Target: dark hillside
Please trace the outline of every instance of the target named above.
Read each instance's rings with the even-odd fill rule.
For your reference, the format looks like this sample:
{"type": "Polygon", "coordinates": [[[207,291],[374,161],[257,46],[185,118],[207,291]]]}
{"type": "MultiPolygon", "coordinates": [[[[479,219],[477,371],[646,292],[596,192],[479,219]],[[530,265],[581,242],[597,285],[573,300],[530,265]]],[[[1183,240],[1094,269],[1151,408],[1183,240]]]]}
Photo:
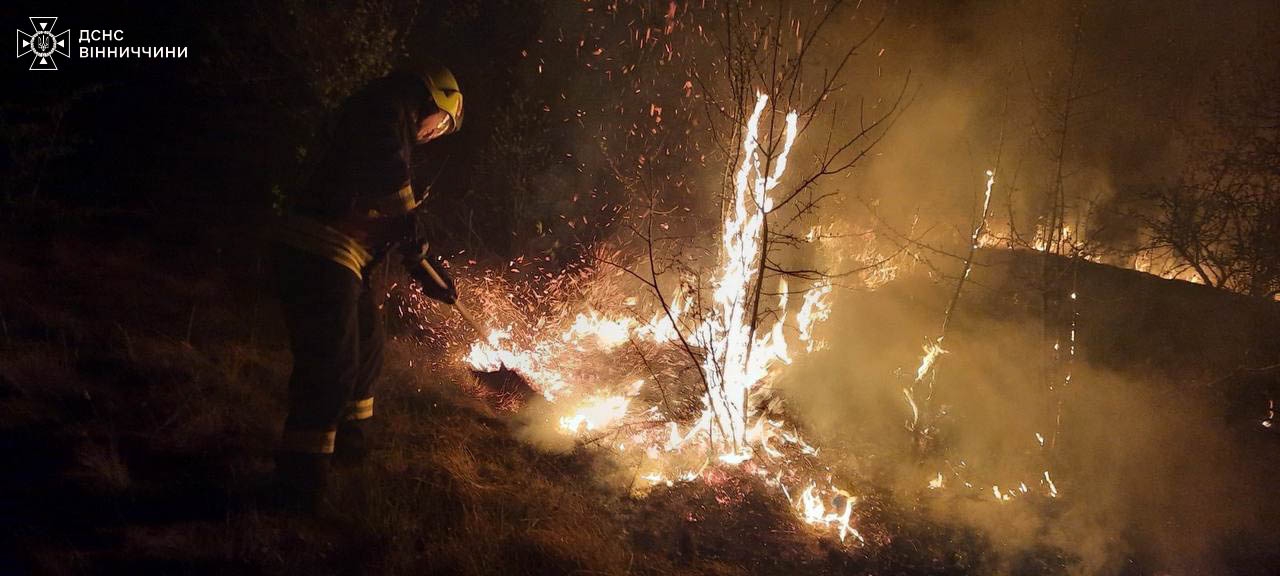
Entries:
{"type": "MultiPolygon", "coordinates": [[[[261,511],[255,495],[265,481],[283,407],[283,388],[289,362],[262,260],[226,255],[204,243],[173,251],[133,239],[102,242],[61,234],[41,240],[6,239],[1,253],[0,451],[13,466],[1,486],[6,570],[43,573],[110,573],[122,570],[193,573],[345,572],[355,567],[380,573],[561,574],[584,570],[600,573],[840,573],[851,568],[919,573],[963,573],[1015,562],[1064,567],[1080,562],[1051,549],[1006,548],[963,522],[893,504],[900,497],[872,496],[872,527],[895,538],[847,557],[800,531],[767,492],[726,509],[714,503],[720,495],[691,487],[637,501],[599,483],[615,466],[583,449],[568,455],[547,455],[517,442],[501,420],[418,361],[427,352],[406,343],[394,344],[379,426],[382,441],[368,470],[343,475],[334,508],[317,521],[261,511]],[[746,531],[762,542],[744,549],[746,531]]],[[[1079,325],[1086,356],[1100,340],[1125,352],[1095,356],[1111,370],[1174,389],[1231,386],[1217,392],[1245,412],[1224,418],[1259,417],[1254,395],[1275,389],[1235,369],[1260,366],[1276,349],[1275,306],[1137,273],[1085,263],[1078,270],[1079,290],[1096,309],[1082,308],[1079,325]],[[1183,336],[1157,339],[1162,330],[1183,336]]],[[[966,317],[992,322],[1025,321],[1031,290],[1015,279],[1017,271],[1037,263],[1038,254],[986,253],[966,317]],[[996,280],[1001,266],[1016,271],[996,280]]],[[[1223,456],[1229,468],[1275,450],[1276,442],[1260,441],[1223,456]]],[[[1090,482],[1063,468],[1062,489],[1085,490],[1090,482]]],[[[1260,552],[1244,539],[1237,557],[1260,567],[1260,552]]],[[[1134,549],[1131,558],[1158,565],[1163,552],[1134,549]]],[[[874,408],[897,419],[900,408],[891,402],[874,408]]],[[[956,358],[967,353],[962,329],[956,337],[956,358]]],[[[1145,467],[1145,448],[1127,457],[1145,467]]],[[[900,298],[892,286],[872,298],[900,298]]],[[[1065,438],[1093,443],[1087,431],[1065,438]]]]}
{"type": "MultiPolygon", "coordinates": [[[[1184,281],[1170,280],[1139,272],[1090,262],[1057,259],[1049,270],[1061,293],[1077,292],[1080,352],[1090,363],[1138,379],[1167,379],[1171,386],[1210,386],[1241,369],[1266,367],[1280,362],[1280,302],[1262,300],[1184,281]]],[[[1031,280],[1039,276],[1043,255],[1033,252],[991,251],[984,253],[974,277],[977,283],[990,283],[991,293],[980,302],[984,310],[996,315],[1011,303],[1023,302],[1022,310],[1039,306],[1039,291],[1031,280]],[[1010,270],[1003,280],[987,280],[980,265],[1010,270]]],[[[1064,299],[1061,305],[1069,308],[1070,302],[1064,299]]]]}

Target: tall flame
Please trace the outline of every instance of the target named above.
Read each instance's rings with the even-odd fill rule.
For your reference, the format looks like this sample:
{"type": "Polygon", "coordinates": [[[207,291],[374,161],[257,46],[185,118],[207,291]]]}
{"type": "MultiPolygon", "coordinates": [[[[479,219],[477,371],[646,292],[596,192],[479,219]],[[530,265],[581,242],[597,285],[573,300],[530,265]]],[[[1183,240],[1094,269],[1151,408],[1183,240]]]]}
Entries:
{"type": "MultiPolygon", "coordinates": [[[[759,272],[765,217],[773,205],[768,193],[776,186],[784,170],[797,130],[797,114],[793,111],[787,115],[783,149],[774,161],[772,174],[766,174],[760,153],[759,122],[768,101],[767,95],[760,94],[746,127],[741,164],[736,172],[733,208],[725,219],[722,246],[724,253],[722,266],[717,276],[713,309],[701,329],[695,331],[705,349],[722,351],[706,355],[703,366],[711,394],[706,398],[709,420],[716,423],[725,449],[747,457],[746,419],[748,393],[767,374],[768,367],[774,360],[786,357],[786,341],[769,330],[757,339],[752,331],[752,290],[759,272]]],[[[784,288],[778,308],[785,312],[786,292],[784,288]]],[[[786,316],[775,321],[779,330],[786,316]]]]}

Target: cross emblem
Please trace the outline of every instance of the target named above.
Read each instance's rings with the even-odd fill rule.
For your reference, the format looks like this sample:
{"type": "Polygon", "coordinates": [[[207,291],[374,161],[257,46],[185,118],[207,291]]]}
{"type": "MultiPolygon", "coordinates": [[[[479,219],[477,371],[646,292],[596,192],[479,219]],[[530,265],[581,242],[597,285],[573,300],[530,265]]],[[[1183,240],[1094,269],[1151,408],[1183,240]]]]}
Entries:
{"type": "Polygon", "coordinates": [[[55,55],[69,57],[69,31],[57,33],[52,32],[58,17],[29,17],[34,33],[29,34],[17,29],[17,57],[20,58],[28,54],[33,54],[32,62],[28,70],[58,70],[54,60],[55,55]]]}

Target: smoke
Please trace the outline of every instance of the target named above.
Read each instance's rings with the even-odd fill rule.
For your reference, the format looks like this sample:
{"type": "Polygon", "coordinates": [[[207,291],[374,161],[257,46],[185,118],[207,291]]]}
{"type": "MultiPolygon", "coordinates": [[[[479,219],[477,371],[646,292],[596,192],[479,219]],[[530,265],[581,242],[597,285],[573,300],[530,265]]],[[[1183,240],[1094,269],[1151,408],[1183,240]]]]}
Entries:
{"type": "MultiPolygon", "coordinates": [[[[1047,543],[1077,556],[1076,571],[1087,574],[1164,569],[1177,573],[1266,573],[1280,540],[1265,520],[1280,510],[1268,490],[1277,469],[1253,425],[1224,407],[1244,396],[1244,390],[1213,391],[1209,385],[1240,367],[1267,362],[1243,350],[1275,336],[1272,330],[1231,351],[1221,343],[1248,328],[1223,319],[1230,297],[1197,299],[1171,295],[1192,287],[1109,282],[1098,271],[1080,306],[1085,310],[1069,386],[1062,383],[1065,362],[1052,362],[1046,348],[1061,338],[1069,318],[1054,317],[1055,331],[1044,337],[1035,274],[1015,274],[1017,266],[989,259],[979,264],[946,337],[931,408],[939,414],[934,441],[922,451],[906,427],[911,414],[901,391],[914,375],[924,339],[935,337],[954,284],[919,266],[875,293],[843,293],[824,334],[831,348],[790,368],[781,384],[792,407],[825,444],[848,447],[861,473],[889,483],[904,507],[924,506],[940,518],[978,527],[1000,545],[1020,550],[1047,543]],[[1060,494],[1047,505],[996,501],[991,487],[1017,491],[1021,482],[1043,500],[1046,469],[1060,494]],[[1158,325],[1107,320],[1135,317],[1131,310],[1205,320],[1178,326],[1174,340],[1158,325]],[[926,485],[941,472],[947,487],[933,492],[926,485]],[[1163,295],[1135,301],[1135,294],[1163,295]]],[[[856,178],[857,195],[876,199],[879,216],[905,230],[914,225],[932,245],[962,254],[980,202],[984,169],[997,169],[991,224],[998,232],[1013,226],[1028,238],[1059,178],[1069,205],[1067,222],[1106,249],[1127,249],[1137,243],[1142,194],[1179,176],[1188,157],[1187,135],[1214,129],[1204,108],[1223,69],[1242,65],[1258,47],[1275,41],[1280,10],[1274,3],[1239,3],[1228,7],[1185,1],[1155,5],[1030,2],[906,2],[892,3],[889,20],[868,51],[879,56],[861,71],[872,94],[884,95],[883,76],[908,68],[915,83],[909,107],[856,178]]],[[[940,270],[956,278],[961,264],[938,257],[940,270]]],[[[836,212],[827,216],[857,220],[859,216],[836,212]]]]}
{"type": "Polygon", "coordinates": [[[967,222],[973,211],[973,192],[985,169],[998,168],[997,221],[1007,228],[1010,220],[1025,236],[1034,231],[1034,222],[1059,179],[1059,157],[1063,190],[1070,206],[1067,220],[1109,247],[1127,248],[1136,238],[1135,219],[1114,216],[1144,211],[1141,194],[1178,176],[1187,155],[1185,136],[1208,129],[1204,107],[1223,69],[1243,65],[1276,37],[1280,11],[1273,2],[1248,2],[1222,6],[1186,0],[1158,4],[1022,1],[941,3],[910,0],[890,3],[888,22],[871,44],[875,67],[864,66],[859,87],[875,90],[882,78],[908,69],[917,85],[909,108],[867,165],[859,188],[881,200],[885,212],[904,219],[919,214],[927,220],[948,223],[938,229],[940,236],[967,222]]]}
{"type": "MultiPolygon", "coordinates": [[[[874,292],[846,292],[833,304],[833,315],[821,334],[829,347],[790,366],[780,384],[791,413],[811,428],[820,445],[852,454],[847,472],[869,483],[885,485],[899,507],[925,510],[937,520],[971,526],[988,536],[1008,561],[1017,551],[1047,545],[1067,551],[1077,574],[1100,574],[1161,570],[1173,573],[1254,573],[1280,541],[1265,519],[1280,511],[1268,488],[1277,467],[1259,441],[1257,422],[1229,413],[1221,395],[1179,371],[1185,352],[1140,324],[1107,322],[1126,315],[1120,308],[1141,307],[1151,314],[1167,314],[1168,295],[1199,288],[1146,279],[1148,290],[1170,291],[1163,297],[1136,302],[1099,268],[1081,271],[1082,295],[1078,349],[1069,384],[1063,385],[1060,371],[1051,392],[1041,371],[1045,347],[1035,291],[1015,272],[1022,257],[985,254],[961,302],[944,344],[948,351],[938,362],[932,410],[945,414],[934,421],[938,432],[923,451],[906,425],[912,416],[900,390],[915,376],[923,336],[935,334],[952,288],[917,270],[874,292]],[[1114,354],[1102,346],[1127,348],[1129,366],[1122,372],[1090,360],[1114,354]],[[1001,503],[991,493],[995,485],[1015,497],[1001,503]],[[940,473],[945,481],[941,490],[927,487],[940,473]],[[1055,498],[1042,474],[1050,471],[1055,498]]],[[[1249,353],[1238,348],[1231,352],[1206,352],[1194,363],[1225,376],[1249,353]]],[[[1208,316],[1225,304],[1212,296],[1183,305],[1182,314],[1208,316]]]]}
{"type": "MultiPolygon", "coordinates": [[[[1224,375],[1253,359],[1239,350],[1188,360],[1211,344],[1212,337],[1173,339],[1146,324],[1111,322],[1136,307],[1154,315],[1182,314],[1215,319],[1226,305],[1214,296],[1187,308],[1180,296],[1135,302],[1136,295],[1188,288],[1103,282],[1104,273],[1081,273],[1094,286],[1081,291],[1078,354],[1071,362],[1047,349],[1064,334],[1071,315],[1043,319],[1038,279],[1017,263],[987,254],[976,269],[946,336],[927,410],[934,432],[925,446],[906,428],[911,416],[902,391],[914,376],[926,339],[935,338],[954,285],[920,264],[877,291],[840,291],[821,335],[828,347],[789,366],[778,383],[792,416],[811,430],[815,444],[849,455],[848,475],[883,485],[900,506],[973,527],[1007,550],[1053,545],[1072,555],[1079,574],[1169,570],[1179,573],[1218,573],[1280,545],[1262,519],[1280,512],[1264,488],[1275,469],[1226,417],[1204,374],[1224,375]],[[927,487],[941,473],[943,488],[927,487]]],[[[1202,105],[1216,71],[1275,35],[1278,7],[1265,1],[1221,6],[1183,0],[1157,5],[1062,3],[1047,0],[943,3],[907,0],[861,4],[841,16],[847,37],[859,37],[883,11],[886,23],[858,53],[850,80],[833,97],[837,136],[855,132],[860,110],[887,106],[910,71],[906,105],[885,138],[847,179],[822,184],[865,202],[833,202],[821,219],[866,226],[865,203],[895,229],[923,231],[919,239],[945,251],[965,251],[988,168],[997,172],[991,223],[1030,237],[1051,193],[1060,185],[1069,204],[1068,223],[1111,249],[1134,245],[1144,192],[1177,176],[1186,155],[1183,134],[1208,129],[1202,105]]],[[[712,223],[723,153],[704,147],[702,114],[688,65],[714,61],[713,50],[676,25],[690,12],[624,4],[619,14],[563,5],[547,20],[525,69],[532,96],[554,120],[548,136],[567,160],[547,172],[594,200],[542,219],[568,223],[658,188],[672,213],[673,230],[712,223]],[[646,174],[644,184],[628,190],[618,172],[646,174]]],[[[533,444],[556,452],[570,448],[556,426],[560,407],[533,409],[521,433],[533,444]]],[[[797,143],[793,173],[823,144],[825,128],[816,123],[797,143]]],[[[840,53],[834,42],[816,49],[812,70],[829,68],[840,53]]],[[[831,241],[827,253],[859,253],[866,238],[831,241]]],[[[954,278],[960,272],[956,261],[940,257],[930,264],[954,278]]],[[[713,80],[719,70],[697,70],[713,80]]],[[[1218,333],[1240,332],[1226,323],[1218,333]]]]}
{"type": "Polygon", "coordinates": [[[539,396],[535,396],[515,415],[514,430],[517,437],[523,441],[541,450],[552,453],[570,453],[576,448],[576,441],[573,436],[565,433],[558,424],[559,419],[567,415],[566,407],[549,402],[539,396]]]}

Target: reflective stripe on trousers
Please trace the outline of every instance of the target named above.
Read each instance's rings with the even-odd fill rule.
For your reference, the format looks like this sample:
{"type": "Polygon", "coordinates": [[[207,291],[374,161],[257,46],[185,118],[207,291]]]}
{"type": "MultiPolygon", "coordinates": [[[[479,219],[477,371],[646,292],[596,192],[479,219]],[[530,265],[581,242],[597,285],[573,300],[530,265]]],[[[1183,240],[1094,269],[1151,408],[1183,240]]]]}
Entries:
{"type": "Polygon", "coordinates": [[[336,434],[336,430],[324,430],[286,429],[281,440],[281,451],[308,454],[332,454],[334,450],[336,434]]]}
{"type": "Polygon", "coordinates": [[[374,401],[373,396],[358,400],[350,401],[345,405],[343,419],[347,421],[370,419],[373,415],[373,409],[374,401]]]}
{"type": "Polygon", "coordinates": [[[281,246],[277,254],[280,293],[294,361],[289,383],[288,414],[281,448],[286,451],[319,454],[332,453],[334,432],[342,421],[365,420],[373,416],[373,386],[381,371],[384,339],[381,312],[374,303],[369,276],[381,276],[366,272],[364,283],[338,263],[289,246],[281,246]]]}

